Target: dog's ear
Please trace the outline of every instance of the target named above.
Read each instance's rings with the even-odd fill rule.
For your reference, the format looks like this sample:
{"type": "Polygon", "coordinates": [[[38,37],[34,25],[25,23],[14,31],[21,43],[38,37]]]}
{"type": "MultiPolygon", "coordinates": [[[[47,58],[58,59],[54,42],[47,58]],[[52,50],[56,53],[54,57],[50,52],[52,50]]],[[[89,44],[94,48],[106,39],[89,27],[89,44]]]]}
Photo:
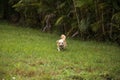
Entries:
{"type": "Polygon", "coordinates": [[[57,47],[59,44],[59,40],[56,41],[57,47]]]}

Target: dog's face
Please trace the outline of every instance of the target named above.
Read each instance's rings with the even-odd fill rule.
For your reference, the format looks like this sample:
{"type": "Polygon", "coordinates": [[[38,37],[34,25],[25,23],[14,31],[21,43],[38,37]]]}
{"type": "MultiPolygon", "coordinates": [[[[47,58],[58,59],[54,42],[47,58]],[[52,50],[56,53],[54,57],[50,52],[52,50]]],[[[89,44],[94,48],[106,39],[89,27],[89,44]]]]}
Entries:
{"type": "Polygon", "coordinates": [[[61,39],[57,41],[57,47],[58,51],[64,50],[65,46],[65,44],[63,40],[61,39]]]}
{"type": "Polygon", "coordinates": [[[59,48],[60,47],[64,47],[64,41],[63,40],[59,40],[58,43],[59,48]]]}

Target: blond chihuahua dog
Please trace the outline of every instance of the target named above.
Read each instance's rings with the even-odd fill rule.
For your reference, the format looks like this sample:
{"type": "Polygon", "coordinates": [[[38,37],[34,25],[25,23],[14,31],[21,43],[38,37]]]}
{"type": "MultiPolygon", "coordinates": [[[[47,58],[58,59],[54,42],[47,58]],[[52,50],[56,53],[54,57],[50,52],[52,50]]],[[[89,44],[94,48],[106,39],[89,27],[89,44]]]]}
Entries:
{"type": "Polygon", "coordinates": [[[59,40],[55,41],[57,42],[57,50],[60,51],[65,49],[67,45],[66,40],[66,36],[63,34],[62,34],[59,40]]]}

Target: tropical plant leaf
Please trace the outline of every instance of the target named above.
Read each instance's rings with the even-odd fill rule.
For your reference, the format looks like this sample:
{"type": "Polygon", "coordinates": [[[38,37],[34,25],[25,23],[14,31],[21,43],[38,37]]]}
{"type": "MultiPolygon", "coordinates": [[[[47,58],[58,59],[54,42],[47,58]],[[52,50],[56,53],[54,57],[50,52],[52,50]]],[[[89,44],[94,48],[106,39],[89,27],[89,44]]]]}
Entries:
{"type": "Polygon", "coordinates": [[[119,20],[120,22],[120,12],[115,13],[112,17],[112,20],[117,20],[118,21],[119,20]]]}
{"type": "Polygon", "coordinates": [[[65,6],[65,2],[62,3],[56,7],[58,8],[56,9],[60,9],[64,7],[65,6]]]}
{"type": "Polygon", "coordinates": [[[14,8],[20,7],[24,7],[26,5],[18,3],[12,6],[14,8]]]}
{"type": "Polygon", "coordinates": [[[96,22],[95,21],[92,25],[91,23],[91,29],[93,32],[97,32],[99,30],[101,21],[100,20],[96,22]]]}
{"type": "Polygon", "coordinates": [[[112,21],[115,23],[110,24],[113,26],[119,29],[120,29],[120,12],[115,13],[112,17],[112,21]]]}
{"type": "Polygon", "coordinates": [[[109,6],[107,3],[103,2],[104,3],[99,3],[98,7],[101,9],[103,9],[107,7],[108,6],[109,6]]]}
{"type": "Polygon", "coordinates": [[[60,25],[63,21],[65,16],[62,16],[58,18],[55,23],[55,26],[60,25]]]}
{"type": "Polygon", "coordinates": [[[81,7],[85,5],[89,5],[89,4],[93,3],[93,0],[73,0],[75,4],[75,7],[81,7]]]}
{"type": "Polygon", "coordinates": [[[84,32],[86,29],[87,31],[87,29],[89,25],[89,19],[82,19],[80,22],[80,23],[79,27],[80,31],[84,32]]]}

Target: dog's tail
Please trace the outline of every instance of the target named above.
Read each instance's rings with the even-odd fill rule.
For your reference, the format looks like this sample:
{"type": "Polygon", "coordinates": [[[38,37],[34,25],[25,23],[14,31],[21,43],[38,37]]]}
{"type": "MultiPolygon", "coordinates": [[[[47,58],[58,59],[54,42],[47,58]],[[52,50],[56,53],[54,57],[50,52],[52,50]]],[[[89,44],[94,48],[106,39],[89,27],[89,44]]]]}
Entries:
{"type": "Polygon", "coordinates": [[[66,37],[63,33],[60,38],[65,40],[66,38],[66,37]]]}

